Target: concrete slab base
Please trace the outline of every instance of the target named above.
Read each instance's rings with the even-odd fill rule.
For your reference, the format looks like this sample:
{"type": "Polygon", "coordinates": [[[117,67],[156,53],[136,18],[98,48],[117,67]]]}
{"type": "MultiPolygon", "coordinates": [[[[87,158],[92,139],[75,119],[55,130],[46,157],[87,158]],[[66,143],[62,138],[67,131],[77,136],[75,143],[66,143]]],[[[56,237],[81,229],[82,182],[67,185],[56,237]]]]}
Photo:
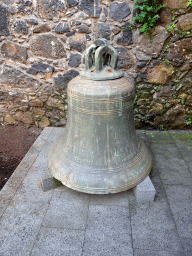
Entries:
{"type": "Polygon", "coordinates": [[[54,178],[53,177],[49,172],[48,169],[47,171],[41,172],[40,173],[40,182],[44,193],[45,192],[46,192],[50,190],[54,189],[58,187],[63,186],[63,184],[59,181],[54,178]]]}
{"type": "Polygon", "coordinates": [[[148,175],[146,178],[133,189],[133,192],[135,196],[137,203],[142,203],[153,202],[155,197],[156,191],[154,185],[148,175]]]}

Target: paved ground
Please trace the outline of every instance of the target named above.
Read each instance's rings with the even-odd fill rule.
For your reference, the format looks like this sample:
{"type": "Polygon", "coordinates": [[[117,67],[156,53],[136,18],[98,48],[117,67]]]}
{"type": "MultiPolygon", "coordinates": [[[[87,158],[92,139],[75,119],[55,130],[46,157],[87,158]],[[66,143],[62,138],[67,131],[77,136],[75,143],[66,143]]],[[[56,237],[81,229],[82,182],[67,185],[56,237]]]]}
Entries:
{"type": "Polygon", "coordinates": [[[154,157],[153,169],[150,176],[157,191],[155,202],[146,204],[137,204],[131,190],[122,193],[111,195],[90,195],[76,192],[65,187],[61,187],[43,192],[40,182],[40,176],[46,176],[47,168],[47,155],[53,143],[62,132],[62,128],[45,128],[9,180],[0,192],[0,256],[77,256],[97,256],[101,255],[114,256],[192,256],[192,250],[192,132],[182,131],[160,132],[156,131],[150,132],[138,131],[138,135],[148,143],[152,150],[154,157]]]}

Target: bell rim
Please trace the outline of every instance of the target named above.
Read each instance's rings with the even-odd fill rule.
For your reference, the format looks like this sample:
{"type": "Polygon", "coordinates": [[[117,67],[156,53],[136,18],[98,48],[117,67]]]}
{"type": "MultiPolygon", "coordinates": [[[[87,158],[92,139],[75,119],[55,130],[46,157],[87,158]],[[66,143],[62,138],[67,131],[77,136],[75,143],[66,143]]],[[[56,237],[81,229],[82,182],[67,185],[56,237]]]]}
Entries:
{"type": "MultiPolygon", "coordinates": [[[[105,178],[104,176],[103,180],[107,179],[107,175],[119,175],[119,181],[117,182],[121,183],[122,178],[120,178],[120,175],[130,175],[131,172],[135,174],[136,172],[136,177],[132,178],[131,182],[129,177],[128,180],[125,184],[119,186],[115,185],[114,186],[109,188],[108,183],[107,182],[103,184],[103,188],[94,187],[90,185],[85,186],[85,184],[80,185],[81,181],[75,183],[74,180],[78,177],[80,173],[82,174],[81,170],[72,171],[71,172],[73,175],[73,181],[69,176],[68,178],[67,172],[62,173],[62,172],[59,173],[58,169],[53,171],[51,167],[51,162],[50,160],[53,156],[50,150],[49,161],[49,171],[52,175],[55,178],[60,181],[65,186],[74,190],[85,193],[92,194],[108,194],[117,193],[128,190],[134,187],[141,182],[147,177],[151,170],[152,166],[152,156],[150,151],[143,141],[141,141],[142,143],[142,147],[140,147],[144,150],[144,154],[143,154],[141,159],[135,163],[132,167],[127,170],[122,170],[116,173],[111,172],[105,173],[104,172],[105,178]],[[140,174],[138,170],[143,168],[142,172],[140,174]]],[[[96,180],[97,174],[98,173],[89,173],[87,170],[87,175],[92,175],[96,178],[94,179],[96,180]]],[[[110,181],[114,182],[114,178],[110,181]]],[[[98,182],[96,181],[95,181],[95,185],[98,182]]]]}

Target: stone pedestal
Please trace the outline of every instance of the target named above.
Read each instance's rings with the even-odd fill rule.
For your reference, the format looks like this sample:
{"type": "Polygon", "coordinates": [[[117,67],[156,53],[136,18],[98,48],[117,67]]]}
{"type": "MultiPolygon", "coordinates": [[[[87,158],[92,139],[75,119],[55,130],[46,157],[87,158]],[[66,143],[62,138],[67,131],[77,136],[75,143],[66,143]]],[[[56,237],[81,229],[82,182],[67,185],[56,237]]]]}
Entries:
{"type": "Polygon", "coordinates": [[[133,192],[135,196],[137,203],[142,203],[153,202],[155,197],[156,191],[154,185],[148,175],[146,178],[133,189],[133,192]]]}

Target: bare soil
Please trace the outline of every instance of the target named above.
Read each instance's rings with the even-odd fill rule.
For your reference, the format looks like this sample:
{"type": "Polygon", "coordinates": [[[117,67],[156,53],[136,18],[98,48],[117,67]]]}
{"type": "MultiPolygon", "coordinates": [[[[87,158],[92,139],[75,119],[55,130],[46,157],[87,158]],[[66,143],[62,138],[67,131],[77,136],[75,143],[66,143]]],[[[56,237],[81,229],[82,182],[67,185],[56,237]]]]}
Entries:
{"type": "Polygon", "coordinates": [[[23,126],[19,125],[17,126],[13,126],[5,124],[1,124],[0,127],[0,191],[11,175],[19,164],[34,142],[40,134],[42,130],[43,129],[40,129],[35,126],[30,127],[30,128],[23,126]]]}

